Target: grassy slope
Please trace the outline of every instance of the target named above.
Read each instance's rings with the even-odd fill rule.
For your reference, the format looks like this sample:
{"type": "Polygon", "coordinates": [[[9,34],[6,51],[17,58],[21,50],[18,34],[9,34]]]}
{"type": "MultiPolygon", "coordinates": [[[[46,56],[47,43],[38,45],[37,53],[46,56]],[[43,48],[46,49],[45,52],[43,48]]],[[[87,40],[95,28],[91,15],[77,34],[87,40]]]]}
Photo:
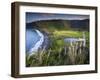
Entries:
{"type": "MultiPolygon", "coordinates": [[[[62,21],[56,21],[58,22],[54,21],[48,21],[50,22],[46,21],[42,21],[44,22],[37,22],[37,24],[41,30],[42,30],[50,34],[49,37],[51,38],[51,42],[50,49],[48,51],[44,52],[43,51],[43,55],[40,55],[41,52],[37,53],[39,54],[34,55],[30,58],[27,58],[27,66],[45,66],[49,65],[47,66],[54,65],[62,65],[71,64],[73,63],[69,61],[71,61],[68,56],[69,55],[64,55],[62,51],[63,51],[65,44],[63,40],[65,38],[69,37],[82,38],[82,32],[84,32],[80,30],[80,31],[76,29],[72,29],[70,26],[70,23],[68,22],[66,23],[62,21]],[[50,53],[50,55],[47,54],[50,53]]],[[[85,31],[87,43],[87,47],[89,47],[89,32],[87,31],[85,31]]],[[[75,63],[79,64],[83,64],[85,62],[82,60],[77,60],[79,61],[75,63]]],[[[83,58],[83,56],[81,55],[82,57],[80,58],[83,58]]],[[[70,58],[73,59],[73,57],[70,58]]],[[[72,54],[71,56],[73,56],[72,54]]]]}
{"type": "MultiPolygon", "coordinates": [[[[70,22],[68,21],[64,21],[58,20],[60,21],[46,21],[38,22],[37,25],[43,30],[49,33],[49,35],[50,33],[52,37],[53,35],[53,38],[59,39],[63,38],[61,39],[65,38],[70,37],[78,38],[82,38],[83,36],[83,30],[82,32],[81,28],[76,29],[78,28],[71,28],[70,22]]],[[[89,47],[89,32],[85,30],[85,32],[87,43],[87,47],[89,47]]]]}

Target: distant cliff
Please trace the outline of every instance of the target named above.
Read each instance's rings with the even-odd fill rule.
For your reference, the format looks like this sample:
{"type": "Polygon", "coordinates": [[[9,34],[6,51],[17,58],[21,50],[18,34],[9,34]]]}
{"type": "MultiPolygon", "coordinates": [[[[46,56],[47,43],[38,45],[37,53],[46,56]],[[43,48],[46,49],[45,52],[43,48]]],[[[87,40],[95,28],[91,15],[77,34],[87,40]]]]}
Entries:
{"type": "Polygon", "coordinates": [[[30,23],[26,23],[27,28],[32,28],[30,27],[34,28],[33,27],[37,29],[38,28],[48,28],[46,27],[51,28],[49,27],[55,28],[59,30],[66,29],[79,30],[84,30],[89,31],[89,20],[88,19],[80,20],[64,20],[58,19],[60,20],[43,20],[37,21],[30,23]]]}

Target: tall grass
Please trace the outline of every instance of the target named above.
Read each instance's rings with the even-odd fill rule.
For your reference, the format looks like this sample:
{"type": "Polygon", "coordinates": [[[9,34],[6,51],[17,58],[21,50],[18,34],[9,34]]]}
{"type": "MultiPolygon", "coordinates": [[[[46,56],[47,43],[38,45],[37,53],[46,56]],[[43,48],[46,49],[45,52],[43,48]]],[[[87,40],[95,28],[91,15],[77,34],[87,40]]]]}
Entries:
{"type": "MultiPolygon", "coordinates": [[[[65,43],[63,39],[66,37],[70,37],[68,36],[72,37],[70,36],[73,35],[73,37],[82,37],[82,32],[77,31],[77,32],[72,31],[68,31],[64,32],[66,31],[58,32],[57,31],[55,32],[51,35],[49,36],[51,40],[49,41],[51,41],[50,44],[49,49],[45,50],[46,49],[39,51],[31,56],[30,57],[26,56],[26,65],[27,67],[42,66],[51,66],[66,65],[74,65],[85,64],[89,64],[89,49],[88,44],[90,43],[88,43],[86,47],[84,47],[80,44],[82,43],[72,43],[72,45],[68,44],[70,43],[65,43]]],[[[88,33],[87,31],[87,35],[86,39],[89,40],[88,33]]],[[[90,41],[86,41],[88,42],[90,41]]]]}

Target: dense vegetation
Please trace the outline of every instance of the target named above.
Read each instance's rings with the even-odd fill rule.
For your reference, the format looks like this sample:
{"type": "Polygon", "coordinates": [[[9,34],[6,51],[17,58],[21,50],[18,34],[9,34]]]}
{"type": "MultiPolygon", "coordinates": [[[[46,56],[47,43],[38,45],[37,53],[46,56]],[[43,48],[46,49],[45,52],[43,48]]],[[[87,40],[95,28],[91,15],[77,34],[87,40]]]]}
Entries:
{"type": "Polygon", "coordinates": [[[89,31],[87,30],[82,30],[82,28],[78,27],[72,28],[69,22],[67,20],[67,23],[63,21],[52,21],[48,22],[45,21],[41,22],[37,22],[35,23],[41,31],[44,31],[49,34],[50,42],[49,48],[46,50],[42,49],[44,50],[39,51],[35,54],[34,54],[31,56],[26,56],[26,65],[27,67],[32,66],[30,67],[37,66],[50,66],[65,65],[72,65],[77,64],[75,65],[82,64],[89,64],[89,31]],[[65,43],[64,40],[66,38],[70,38],[68,37],[75,38],[82,38],[83,31],[84,33],[85,31],[86,39],[86,45],[85,47],[81,46],[80,47],[80,43],[73,43],[73,45],[68,44],[70,43],[65,43]],[[78,47],[76,46],[79,45],[78,47]]]}

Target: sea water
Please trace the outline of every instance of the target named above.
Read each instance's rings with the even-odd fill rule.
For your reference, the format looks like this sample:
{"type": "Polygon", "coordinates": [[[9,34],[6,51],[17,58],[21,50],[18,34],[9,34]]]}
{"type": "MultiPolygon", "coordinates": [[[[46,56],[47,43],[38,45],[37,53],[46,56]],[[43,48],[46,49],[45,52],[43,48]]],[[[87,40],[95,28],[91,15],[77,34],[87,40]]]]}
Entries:
{"type": "Polygon", "coordinates": [[[29,52],[30,49],[34,47],[36,43],[40,40],[40,37],[37,32],[33,29],[26,29],[26,53],[29,52]]]}

